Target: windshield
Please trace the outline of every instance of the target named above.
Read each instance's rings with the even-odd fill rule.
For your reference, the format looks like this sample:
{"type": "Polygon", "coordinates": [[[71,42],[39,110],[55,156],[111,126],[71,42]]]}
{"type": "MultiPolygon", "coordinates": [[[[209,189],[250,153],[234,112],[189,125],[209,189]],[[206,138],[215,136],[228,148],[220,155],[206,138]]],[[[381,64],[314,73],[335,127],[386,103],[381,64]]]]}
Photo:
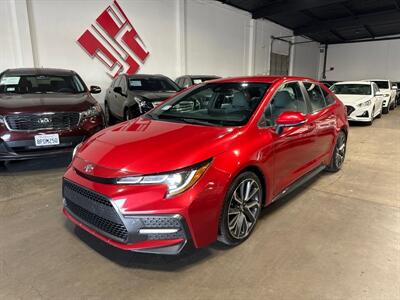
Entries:
{"type": "Polygon", "coordinates": [[[207,125],[234,126],[238,126],[246,124],[271,84],[265,83],[210,83],[205,84],[181,94],[160,106],[147,115],[148,117],[156,119],[172,120],[173,121],[207,125]]]}
{"type": "Polygon", "coordinates": [[[59,76],[57,75],[10,75],[4,74],[0,80],[0,93],[23,94],[48,93],[80,93],[85,92],[86,89],[84,84],[78,76],[74,75],[59,76]]]}
{"type": "Polygon", "coordinates": [[[371,85],[363,84],[339,84],[337,85],[332,85],[331,90],[336,94],[345,94],[364,95],[371,95],[371,85]]]}
{"type": "Polygon", "coordinates": [[[378,85],[379,89],[389,89],[389,86],[388,81],[373,81],[378,85]]]}
{"type": "Polygon", "coordinates": [[[180,89],[172,80],[161,78],[141,78],[129,77],[128,79],[129,85],[129,89],[133,91],[177,91],[180,89]]]}

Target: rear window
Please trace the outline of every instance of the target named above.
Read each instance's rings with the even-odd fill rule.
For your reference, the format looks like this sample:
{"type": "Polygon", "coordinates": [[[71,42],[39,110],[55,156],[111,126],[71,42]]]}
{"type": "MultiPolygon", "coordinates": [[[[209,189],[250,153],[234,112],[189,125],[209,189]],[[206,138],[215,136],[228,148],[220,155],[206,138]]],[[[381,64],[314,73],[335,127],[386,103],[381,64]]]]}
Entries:
{"type": "Polygon", "coordinates": [[[4,74],[0,80],[0,93],[23,94],[48,93],[80,93],[85,92],[85,88],[84,84],[78,76],[74,75],[61,76],[47,75],[10,75],[4,74]]]}

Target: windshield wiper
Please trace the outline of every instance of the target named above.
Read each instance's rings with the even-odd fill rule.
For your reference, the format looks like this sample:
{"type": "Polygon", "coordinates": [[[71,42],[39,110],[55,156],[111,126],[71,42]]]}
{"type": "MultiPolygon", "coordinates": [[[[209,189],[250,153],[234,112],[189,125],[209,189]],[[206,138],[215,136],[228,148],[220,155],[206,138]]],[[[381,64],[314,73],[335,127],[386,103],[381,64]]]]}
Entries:
{"type": "Polygon", "coordinates": [[[218,126],[218,124],[202,120],[190,118],[184,118],[180,119],[187,123],[197,124],[199,125],[214,126],[218,126]]]}

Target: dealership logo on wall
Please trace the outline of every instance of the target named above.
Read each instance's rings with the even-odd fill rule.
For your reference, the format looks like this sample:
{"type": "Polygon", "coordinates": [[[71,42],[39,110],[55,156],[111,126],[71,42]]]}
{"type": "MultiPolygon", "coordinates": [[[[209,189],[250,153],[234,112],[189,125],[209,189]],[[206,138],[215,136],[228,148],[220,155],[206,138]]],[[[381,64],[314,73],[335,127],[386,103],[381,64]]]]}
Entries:
{"type": "Polygon", "coordinates": [[[93,58],[99,59],[107,68],[107,73],[113,78],[121,73],[134,74],[139,70],[140,65],[144,63],[149,54],[142,40],[122,9],[118,3],[115,1],[103,11],[92,25],[79,37],[77,41],[86,52],[93,58]]]}

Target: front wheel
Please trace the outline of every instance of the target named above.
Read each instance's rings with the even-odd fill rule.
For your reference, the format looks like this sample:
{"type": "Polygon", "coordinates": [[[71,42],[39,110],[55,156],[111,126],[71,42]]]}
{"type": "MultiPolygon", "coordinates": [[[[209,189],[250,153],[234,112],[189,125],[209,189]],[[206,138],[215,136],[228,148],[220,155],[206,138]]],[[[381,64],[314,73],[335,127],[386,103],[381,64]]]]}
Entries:
{"type": "Polygon", "coordinates": [[[385,107],[383,107],[383,114],[388,114],[389,112],[389,106],[385,107]]]}
{"type": "Polygon", "coordinates": [[[346,150],[347,138],[346,134],[342,131],[339,132],[336,143],[331,160],[330,164],[327,167],[327,171],[334,172],[336,172],[340,170],[342,166],[345,159],[346,150]]]}
{"type": "Polygon", "coordinates": [[[219,233],[218,240],[223,243],[230,246],[238,245],[249,237],[253,230],[258,219],[262,204],[262,200],[263,192],[261,183],[258,177],[252,172],[244,172],[237,177],[233,182],[228,191],[223,208],[220,219],[219,233]]]}

